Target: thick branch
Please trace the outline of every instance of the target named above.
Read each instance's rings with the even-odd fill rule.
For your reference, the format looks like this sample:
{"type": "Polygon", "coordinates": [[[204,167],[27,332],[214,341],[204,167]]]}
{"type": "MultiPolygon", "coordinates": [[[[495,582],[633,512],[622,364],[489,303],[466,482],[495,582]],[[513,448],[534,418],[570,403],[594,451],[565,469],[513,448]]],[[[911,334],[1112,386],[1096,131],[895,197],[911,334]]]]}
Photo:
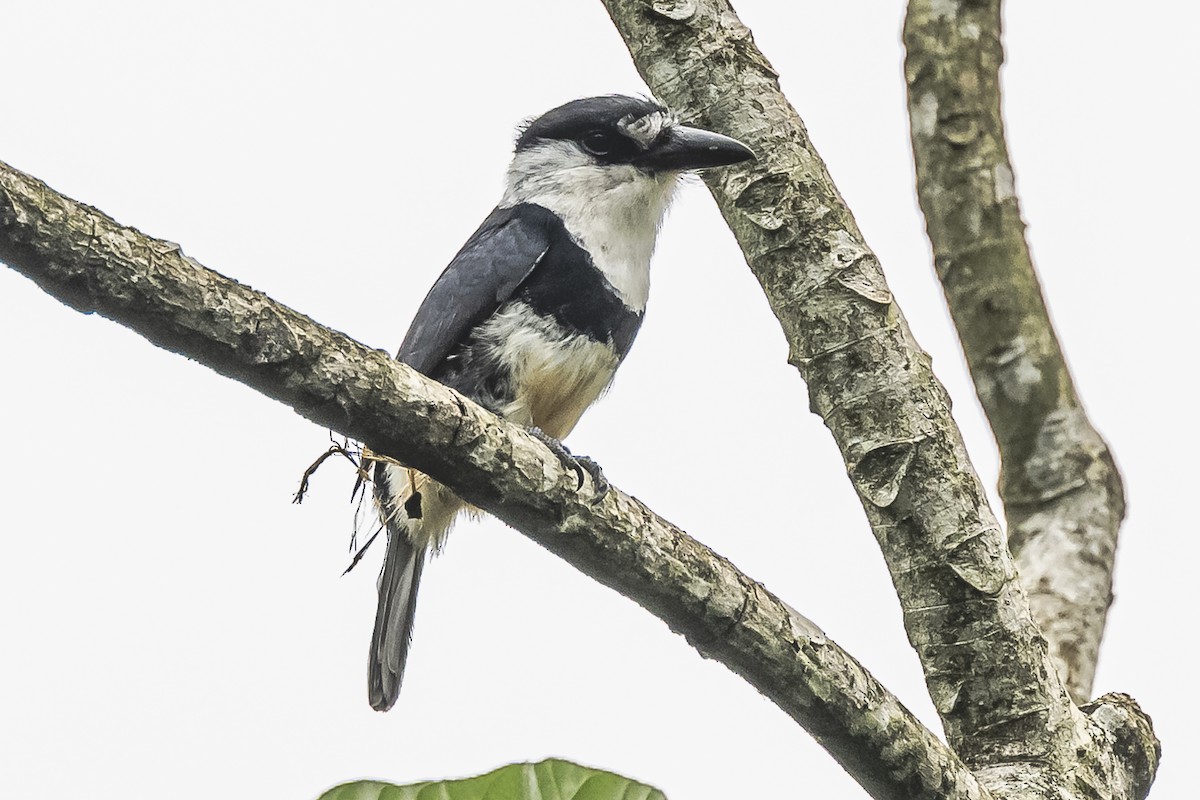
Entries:
{"type": "Polygon", "coordinates": [[[982,404],[999,445],[1003,469],[1000,489],[1009,523],[1009,542],[1033,611],[1076,703],[1088,700],[1112,591],[1112,574],[1118,531],[1124,512],[1123,488],[1110,452],[1083,412],[1045,305],[1025,237],[1002,125],[999,74],[1002,61],[1000,0],[945,2],[910,0],[904,31],[909,108],[919,196],[940,279],[982,404]]]}
{"type": "Polygon", "coordinates": [[[604,0],[650,90],[693,121],[740,138],[759,152],[758,162],[708,177],[709,185],[781,323],[795,364],[808,382],[812,409],[821,415],[835,437],[889,567],[904,610],[908,634],[925,668],[927,683],[951,743],[986,784],[1012,795],[1021,782],[1036,797],[1070,771],[1073,792],[1086,782],[1099,798],[1115,790],[1105,776],[1074,773],[1081,752],[1114,763],[1067,695],[1031,615],[1003,536],[968,460],[946,396],[890,294],[881,271],[795,113],[778,88],[777,76],[725,0],[604,0]]]}
{"type": "Polygon", "coordinates": [[[734,566],[616,488],[597,502],[590,491],[577,491],[576,474],[526,431],[503,421],[445,387],[255,291],[199,266],[172,244],[144,236],[0,163],[0,258],[55,297],[85,313],[96,312],[127,326],[160,346],[185,355],[290,406],[310,420],[401,459],[453,488],[465,499],[499,517],[595,579],[632,598],[684,636],[703,655],[727,665],[801,724],[876,798],[987,798],[961,762],[867,671],[812,624],[734,566]]]}

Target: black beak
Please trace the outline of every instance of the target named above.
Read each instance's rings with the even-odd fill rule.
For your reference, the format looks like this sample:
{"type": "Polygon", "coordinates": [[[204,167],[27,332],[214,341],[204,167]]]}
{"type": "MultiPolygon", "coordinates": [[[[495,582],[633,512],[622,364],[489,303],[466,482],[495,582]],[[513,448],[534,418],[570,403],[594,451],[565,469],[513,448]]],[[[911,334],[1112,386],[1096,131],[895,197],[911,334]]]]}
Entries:
{"type": "Polygon", "coordinates": [[[651,171],[671,171],[678,172],[730,165],[755,158],[755,154],[744,144],[733,138],[701,129],[674,125],[635,161],[636,165],[651,171]]]}

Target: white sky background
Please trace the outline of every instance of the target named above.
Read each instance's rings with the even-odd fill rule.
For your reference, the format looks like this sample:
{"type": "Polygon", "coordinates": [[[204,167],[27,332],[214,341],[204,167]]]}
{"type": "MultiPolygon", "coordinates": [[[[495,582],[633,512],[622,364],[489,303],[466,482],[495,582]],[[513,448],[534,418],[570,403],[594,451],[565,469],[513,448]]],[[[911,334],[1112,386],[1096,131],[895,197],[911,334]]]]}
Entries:
{"type": "MultiPolygon", "coordinates": [[[[6,268],[0,271],[0,417],[9,426],[0,476],[0,788],[3,797],[312,797],[336,782],[368,776],[404,781],[479,773],[506,762],[561,756],[652,782],[674,799],[745,797],[857,798],[864,794],[802,729],[722,666],[703,660],[655,618],[498,523],[462,524],[425,577],[409,671],[397,708],[382,716],[366,705],[366,660],[381,546],[347,578],[350,470],[331,461],[302,507],[289,504],[301,472],[328,444],[327,434],[284,407],[96,317],[78,315],[6,268]]],[[[362,3],[101,3],[40,1],[0,11],[0,158],[143,232],[181,243],[188,255],[370,345],[394,351],[427,287],[498,198],[516,122],[579,95],[645,91],[599,2],[362,3]]],[[[1195,677],[1195,328],[1194,94],[1196,10],[1153,2],[1134,15],[1114,2],[1010,3],[1005,84],[1009,136],[1034,253],[1082,395],[1123,468],[1131,501],[1096,691],[1128,691],[1152,714],[1166,750],[1156,797],[1186,796],[1186,755],[1200,746],[1186,701],[1195,677]]],[[[830,437],[814,415],[769,309],[705,190],[693,183],[674,207],[661,238],[647,322],[610,395],[587,415],[568,444],[600,461],[612,481],[726,556],[822,626],[931,725],[937,725],[886,572],[830,437]]],[[[883,265],[898,299],[947,386],[984,483],[994,486],[998,469],[932,271],[914,194],[901,69],[900,2],[739,2],[883,265]]]]}

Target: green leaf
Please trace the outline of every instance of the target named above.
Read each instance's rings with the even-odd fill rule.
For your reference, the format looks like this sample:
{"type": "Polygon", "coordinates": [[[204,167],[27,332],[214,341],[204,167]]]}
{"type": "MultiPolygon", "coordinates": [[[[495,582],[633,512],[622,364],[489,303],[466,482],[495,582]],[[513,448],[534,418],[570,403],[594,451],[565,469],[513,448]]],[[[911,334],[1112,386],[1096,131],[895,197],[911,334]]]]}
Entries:
{"type": "Polygon", "coordinates": [[[611,773],[592,769],[559,759],[550,759],[534,764],[525,763],[509,765],[477,777],[437,782],[426,782],[401,786],[375,781],[358,781],[337,786],[324,793],[318,800],[665,800],[665,796],[658,790],[611,773]]]}

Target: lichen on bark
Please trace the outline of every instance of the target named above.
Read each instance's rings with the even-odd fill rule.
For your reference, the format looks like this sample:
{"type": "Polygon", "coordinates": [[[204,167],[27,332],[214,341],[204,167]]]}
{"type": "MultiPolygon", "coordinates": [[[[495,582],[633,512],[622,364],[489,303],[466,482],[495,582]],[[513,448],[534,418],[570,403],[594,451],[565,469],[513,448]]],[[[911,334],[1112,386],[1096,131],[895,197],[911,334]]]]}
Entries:
{"type": "Polygon", "coordinates": [[[1077,704],[1089,699],[1099,648],[1112,595],[1112,575],[1118,531],[1125,511],[1122,483],[1109,449],[1084,414],[1044,301],[1025,236],[1001,115],[1000,68],[1003,61],[1000,0],[910,0],[904,31],[908,100],[919,197],[940,280],[980,399],[999,447],[1002,464],[1000,492],[1007,516],[1009,540],[1033,613],[1049,643],[1051,654],[1077,704]]]}
{"type": "MultiPolygon", "coordinates": [[[[1004,796],[1040,797],[1072,783],[1065,796],[1125,796],[1119,793],[1075,794],[1083,779],[1073,765],[1085,754],[1089,763],[1114,763],[1104,744],[1090,737],[1087,718],[1072,704],[1032,615],[1003,534],[965,451],[944,391],[891,296],[878,263],[833,184],[800,119],[778,88],[777,75],[725,0],[696,0],[683,18],[637,0],[603,0],[650,90],[692,122],[739,138],[758,152],[758,160],[705,178],[765,293],[789,343],[789,358],[808,383],[811,409],[822,417],[837,442],[890,571],[905,614],[905,624],[951,744],[989,788],[1003,790],[1004,796]]],[[[1105,781],[1086,779],[1092,789],[1105,781]]]]}

